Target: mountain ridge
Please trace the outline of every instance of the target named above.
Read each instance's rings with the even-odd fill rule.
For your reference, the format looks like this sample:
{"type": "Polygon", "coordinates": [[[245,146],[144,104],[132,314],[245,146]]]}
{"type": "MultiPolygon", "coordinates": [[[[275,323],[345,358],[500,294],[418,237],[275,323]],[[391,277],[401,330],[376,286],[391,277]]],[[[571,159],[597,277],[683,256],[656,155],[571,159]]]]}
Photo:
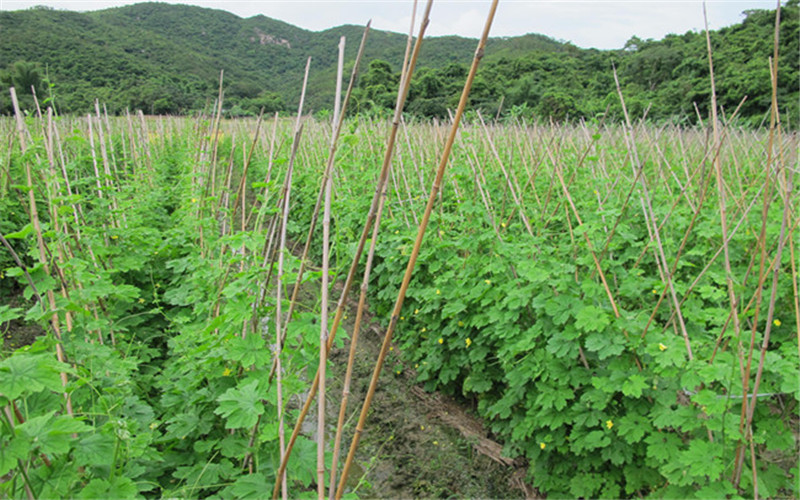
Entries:
{"type": "MultiPolygon", "coordinates": [[[[155,2],[148,2],[82,13],[44,8],[0,12],[0,69],[7,68],[0,76],[0,112],[10,112],[7,87],[16,80],[18,89],[31,88],[24,75],[53,84],[36,88],[39,95],[52,97],[61,112],[86,112],[97,98],[114,114],[137,108],[149,113],[187,114],[203,108],[216,97],[220,71],[224,70],[226,109],[231,115],[252,114],[263,108],[269,112],[295,109],[306,58],[312,57],[307,107],[317,111],[332,108],[338,38],[346,35],[346,73],[351,68],[364,27],[348,24],[313,32],[261,14],[244,18],[223,10],[155,2]]],[[[593,117],[607,109],[619,119],[620,112],[611,68],[615,68],[637,114],[652,106],[650,118],[684,121],[695,120],[695,104],[703,114],[707,110],[710,92],[704,34],[689,32],[655,41],[632,38],[623,50],[584,49],[538,34],[490,38],[473,91],[472,103],[491,115],[517,107],[517,114],[565,119],[571,117],[593,117]]],[[[774,10],[745,11],[746,18],[739,24],[712,32],[720,104],[732,110],[745,94],[750,98],[740,114],[758,122],[769,107],[769,73],[761,62],[771,56],[771,38],[774,10]]],[[[460,91],[477,39],[450,35],[425,38],[407,107],[414,115],[446,117],[460,91]]],[[[353,111],[379,111],[392,106],[407,35],[371,29],[353,111]]],[[[795,109],[798,63],[789,55],[798,53],[798,0],[787,1],[781,23],[781,59],[779,96],[795,109]]],[[[33,99],[20,98],[31,108],[33,99]]]]}

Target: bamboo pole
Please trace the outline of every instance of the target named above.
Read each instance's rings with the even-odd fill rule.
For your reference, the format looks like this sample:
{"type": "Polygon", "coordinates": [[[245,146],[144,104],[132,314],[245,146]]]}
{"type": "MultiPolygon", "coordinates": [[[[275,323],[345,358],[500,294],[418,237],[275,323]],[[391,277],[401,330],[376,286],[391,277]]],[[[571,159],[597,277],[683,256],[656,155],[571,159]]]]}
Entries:
{"type": "MultiPolygon", "coordinates": [[[[366,297],[369,281],[383,210],[385,205],[388,186],[388,182],[385,182],[382,190],[379,204],[372,230],[372,237],[363,276],[355,322],[351,336],[351,341],[342,393],[335,437],[331,467],[330,482],[328,496],[330,500],[335,498],[335,489],[340,450],[347,405],[349,395],[356,350],[361,323],[366,303],[366,297]]],[[[402,74],[406,75],[408,61],[416,15],[417,1],[415,0],[412,9],[411,21],[404,60],[402,74]]]]}
{"type": "MultiPolygon", "coordinates": [[[[743,382],[742,414],[740,418],[740,431],[745,430],[745,438],[749,441],[751,453],[754,498],[758,499],[758,483],[752,431],[752,421],[757,401],[758,390],[763,372],[766,351],[768,347],[772,326],[782,251],[784,246],[783,238],[786,232],[787,221],[792,193],[787,189],[784,195],[784,208],[775,260],[776,264],[773,273],[772,288],[758,366],[752,392],[752,398],[748,404],[748,386],[752,358],[758,326],[758,319],[762,296],[762,283],[764,276],[764,266],[766,259],[766,236],[767,214],[771,199],[770,168],[772,164],[775,135],[780,133],[780,118],[777,99],[779,40],[781,6],[779,0],[776,9],[774,29],[774,53],[770,60],[771,86],[770,132],[769,134],[763,204],[762,209],[762,223],[758,240],[761,248],[760,256],[758,286],[756,290],[756,300],[752,323],[751,338],[743,382]]],[[[785,166],[781,164],[775,174],[784,176],[783,188],[788,188],[789,183],[785,182],[785,166]]],[[[737,451],[737,460],[741,454],[739,445],[737,451]]],[[[741,463],[737,461],[736,466],[741,467],[741,463]]]]}
{"type": "MultiPolygon", "coordinates": [[[[50,268],[48,259],[46,254],[44,241],[35,198],[35,193],[30,162],[24,161],[29,199],[29,212],[36,234],[39,260],[46,274],[50,276],[50,268]]],[[[51,313],[50,322],[57,338],[56,347],[56,355],[59,362],[65,363],[66,359],[63,348],[60,322],[53,290],[47,290],[46,295],[51,313]]],[[[13,86],[10,90],[13,108],[14,108],[21,151],[25,155],[26,149],[25,134],[26,130],[13,86]]],[[[70,396],[66,389],[68,382],[66,372],[60,372],[60,377],[64,390],[63,395],[68,415],[73,416],[73,410],[70,396]]]]}
{"type": "MultiPolygon", "coordinates": [[[[691,362],[694,358],[689,337],[672,278],[672,273],[667,267],[667,261],[658,226],[650,197],[645,174],[638,175],[641,185],[641,200],[646,221],[652,224],[652,235],[655,239],[657,251],[656,260],[662,275],[666,282],[677,317],[679,327],[684,340],[688,358],[691,362]]],[[[635,172],[643,172],[643,167],[639,159],[638,151],[633,134],[633,130],[617,75],[615,67],[613,71],[616,86],[626,122],[625,137],[633,163],[631,165],[635,172]]]]}
{"type": "MultiPolygon", "coordinates": [[[[321,310],[319,344],[319,363],[318,367],[319,379],[319,388],[317,426],[317,490],[318,500],[323,500],[325,496],[325,412],[327,349],[328,323],[328,303],[330,260],[330,231],[332,178],[328,175],[323,181],[324,192],[323,233],[322,275],[321,280],[321,310]]],[[[334,127],[338,123],[344,58],[345,37],[341,36],[339,44],[339,51],[333,119],[334,127]]],[[[334,128],[331,139],[331,147],[334,147],[336,140],[335,135],[338,131],[334,128]]]]}
{"type": "MultiPolygon", "coordinates": [[[[741,329],[738,311],[738,300],[735,289],[730,261],[730,255],[728,243],[728,220],[726,206],[726,191],[723,185],[721,162],[720,156],[716,155],[713,162],[717,187],[719,208],[721,216],[721,225],[723,244],[724,265],[731,313],[733,320],[734,336],[737,340],[740,368],[743,376],[743,365],[741,337],[741,329]]],[[[711,43],[707,20],[706,5],[703,1],[703,10],[705,25],[707,51],[709,64],[711,91],[711,112],[713,139],[715,144],[719,144],[720,140],[719,125],[714,70],[711,43]]],[[[737,447],[734,469],[733,480],[734,485],[738,485],[741,474],[741,469],[743,454],[741,447],[737,447]]]]}
{"type": "MultiPolygon", "coordinates": [[[[398,94],[392,126],[388,138],[382,167],[368,215],[349,270],[338,305],[327,343],[327,349],[330,350],[338,329],[346,303],[370,229],[374,220],[383,186],[387,180],[403,106],[409,90],[411,77],[418,57],[425,31],[429,22],[429,16],[433,0],[428,0],[420,31],[409,64],[406,77],[402,79],[398,94]]],[[[280,476],[285,471],[294,443],[299,435],[302,424],[310,408],[311,403],[317,392],[319,381],[319,374],[317,374],[296,423],[285,454],[283,454],[277,475],[280,476]]],[[[277,497],[279,483],[277,481],[273,493],[273,500],[277,497]]]]}
{"type": "MultiPolygon", "coordinates": [[[[327,162],[323,175],[323,179],[309,226],[303,253],[300,259],[300,266],[291,296],[287,317],[286,326],[290,322],[297,303],[297,299],[304,273],[318,216],[324,195],[324,188],[327,181],[332,175],[336,152],[338,145],[338,140],[343,126],[347,108],[351,97],[363,53],[370,28],[371,21],[366,25],[347,89],[344,100],[341,105],[341,110],[336,120],[336,124],[332,136],[327,162]]],[[[270,381],[275,367],[273,365],[270,381]]],[[[284,331],[281,338],[285,337],[284,331]]]]}
{"type": "Polygon", "coordinates": [[[450,154],[477,70],[479,64],[484,54],[484,49],[494,17],[499,0],[493,0],[482,35],[478,44],[462,93],[459,104],[437,171],[430,193],[422,220],[420,224],[415,242],[398,295],[390,321],[373,374],[361,412],[348,455],[343,468],[336,494],[336,500],[340,499],[343,495],[346,482],[373,397],[377,386],[378,380],[399,316],[411,278],[435,201],[437,197],[450,154]]]}
{"type": "MultiPolygon", "coordinates": [[[[279,418],[280,454],[284,454],[283,410],[282,391],[282,375],[281,364],[282,344],[280,340],[281,322],[282,281],[284,268],[284,259],[286,248],[286,235],[290,204],[290,199],[294,161],[299,144],[300,137],[302,132],[302,113],[311,60],[310,56],[307,60],[301,94],[294,130],[294,141],[292,147],[292,153],[286,173],[286,193],[284,197],[282,209],[283,214],[280,232],[280,245],[278,249],[278,268],[276,292],[276,351],[275,355],[277,359],[277,403],[279,418]]],[[[285,472],[278,477],[282,487],[282,493],[284,500],[288,498],[286,475],[285,472]]]]}

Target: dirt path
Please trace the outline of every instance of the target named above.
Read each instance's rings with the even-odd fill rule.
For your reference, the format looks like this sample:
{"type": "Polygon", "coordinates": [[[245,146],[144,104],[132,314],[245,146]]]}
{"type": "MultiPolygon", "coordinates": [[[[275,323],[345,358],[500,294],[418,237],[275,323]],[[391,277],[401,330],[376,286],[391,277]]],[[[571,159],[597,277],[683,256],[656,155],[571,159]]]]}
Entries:
{"type": "MultiPolygon", "coordinates": [[[[393,349],[387,358],[356,457],[357,466],[351,471],[349,483],[361,498],[529,498],[533,493],[523,484],[525,466],[501,456],[501,445],[489,439],[480,421],[445,395],[427,393],[414,383],[414,370],[404,365],[397,350],[393,349]]],[[[383,329],[367,314],[359,338],[348,412],[348,421],[343,446],[346,453],[383,338],[383,329]]],[[[349,345],[347,341],[344,348],[332,350],[332,373],[328,383],[328,405],[333,435],[341,398],[341,388],[347,361],[349,345]]],[[[343,325],[347,334],[351,334],[356,311],[356,300],[350,300],[350,310],[343,325]]]]}

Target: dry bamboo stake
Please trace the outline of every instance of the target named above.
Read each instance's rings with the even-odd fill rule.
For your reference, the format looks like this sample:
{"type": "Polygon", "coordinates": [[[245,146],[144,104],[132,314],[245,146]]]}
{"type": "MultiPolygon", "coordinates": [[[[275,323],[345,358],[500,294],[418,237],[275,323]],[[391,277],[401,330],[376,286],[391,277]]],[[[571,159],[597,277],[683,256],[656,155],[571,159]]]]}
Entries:
{"type": "MultiPolygon", "coordinates": [[[[265,175],[264,183],[265,185],[262,194],[264,202],[261,208],[267,205],[267,203],[269,192],[269,183],[271,179],[272,170],[274,162],[275,143],[276,139],[279,113],[277,111],[273,118],[273,126],[270,141],[268,162],[267,171],[265,175]]],[[[261,217],[263,214],[261,210],[258,211],[254,225],[255,230],[259,233],[263,232],[262,222],[263,222],[261,217]]],[[[248,217],[248,225],[250,219],[248,217]]]]}
{"type": "Polygon", "coordinates": [[[485,133],[486,139],[495,158],[506,180],[506,184],[511,194],[512,198],[518,209],[518,213],[524,224],[526,229],[531,236],[533,236],[533,232],[529,221],[525,213],[524,207],[522,203],[521,197],[518,196],[513,184],[505,167],[498,153],[494,143],[491,137],[488,129],[480,112],[478,112],[479,119],[485,133]]]}
{"type": "MultiPolygon", "coordinates": [[[[263,108],[260,113],[256,124],[256,128],[250,150],[246,157],[243,169],[242,178],[237,190],[237,198],[233,205],[234,211],[230,220],[234,220],[236,215],[236,211],[239,205],[239,201],[241,200],[243,206],[246,195],[245,191],[246,185],[246,178],[259,137],[261,125],[263,120],[263,108]]],[[[245,214],[244,207],[241,214],[243,218],[245,214]]],[[[246,224],[246,220],[243,224],[246,224]]]]}
{"type": "Polygon", "coordinates": [[[339,457],[348,400],[350,393],[350,387],[356,351],[363,315],[366,305],[368,286],[383,209],[385,205],[388,184],[386,184],[381,196],[381,200],[373,229],[372,238],[363,276],[356,316],[351,337],[351,342],[343,387],[332,459],[329,495],[329,500],[335,499],[335,489],[339,457]]]}
{"type": "MultiPolygon", "coordinates": [[[[719,202],[723,243],[724,265],[731,313],[733,317],[734,336],[737,340],[739,345],[738,352],[740,364],[743,366],[741,338],[741,330],[738,309],[738,302],[734,286],[728,244],[728,227],[725,190],[723,185],[720,155],[716,155],[714,159],[714,166],[719,202]]],[[[711,107],[713,139],[717,146],[720,142],[719,125],[713,63],[710,36],[707,24],[707,15],[705,3],[703,1],[703,10],[706,27],[706,38],[709,63],[711,90],[711,107]]],[[[733,483],[738,486],[740,475],[743,456],[743,451],[737,450],[735,461],[733,483]]]]}
{"type": "MultiPolygon", "coordinates": [[[[300,137],[302,132],[302,113],[311,60],[310,56],[307,60],[294,131],[294,141],[292,147],[292,154],[287,168],[286,179],[286,192],[283,202],[283,213],[280,234],[280,244],[278,250],[278,268],[276,292],[276,351],[275,355],[277,359],[277,404],[279,417],[280,452],[282,457],[284,451],[283,409],[282,392],[282,376],[280,362],[282,351],[282,344],[280,340],[281,322],[282,281],[284,268],[284,258],[286,250],[286,235],[290,204],[290,199],[294,161],[299,144],[300,137]]],[[[279,476],[279,481],[282,485],[282,491],[284,500],[288,498],[286,477],[285,472],[279,476]]]]}
{"type": "MultiPolygon", "coordinates": [[[[222,103],[224,94],[223,87],[224,70],[221,70],[219,80],[219,92],[217,102],[216,115],[212,130],[212,138],[213,142],[212,147],[212,155],[210,160],[211,164],[210,167],[211,171],[210,178],[210,189],[213,196],[214,191],[214,187],[218,147],[219,129],[222,111],[222,103]]],[[[207,185],[206,187],[207,191],[209,188],[207,185]]]]}
{"type": "MultiPolygon", "coordinates": [[[[656,246],[658,251],[656,261],[667,284],[677,317],[679,328],[684,339],[689,361],[693,360],[691,344],[672,278],[672,274],[667,267],[667,261],[650,197],[645,175],[636,175],[640,178],[643,199],[642,204],[645,211],[645,220],[652,222],[652,233],[655,237],[656,246]]],[[[633,135],[633,128],[628,114],[615,67],[614,76],[617,90],[621,103],[627,127],[625,136],[633,162],[632,166],[636,172],[641,173],[643,169],[633,135]]]]}
{"type": "MultiPolygon", "coordinates": [[[[328,496],[330,500],[335,500],[335,489],[339,457],[347,404],[349,398],[353,367],[363,313],[365,308],[367,291],[384,206],[386,201],[388,186],[388,181],[383,187],[373,227],[372,237],[363,276],[355,322],[351,336],[351,342],[343,387],[334,443],[328,496]]],[[[417,4],[415,0],[412,9],[411,22],[404,61],[402,74],[406,74],[406,67],[408,60],[416,14],[417,4]]],[[[397,192],[398,200],[401,198],[397,192]]]]}
{"type": "MultiPolygon", "coordinates": [[[[433,0],[428,0],[424,16],[405,77],[401,81],[391,130],[388,138],[382,167],[369,212],[346,279],[344,284],[328,339],[327,349],[330,350],[339,326],[350,290],[366,240],[373,223],[383,185],[387,180],[403,106],[409,90],[411,77],[418,57],[425,31],[429,22],[429,15],[433,0]]],[[[296,423],[285,453],[282,457],[277,476],[284,474],[294,443],[299,435],[302,424],[318,389],[319,375],[317,374],[296,423]]],[[[273,500],[277,497],[279,484],[277,481],[273,493],[273,500]]]]}
{"type": "MultiPolygon", "coordinates": [[[[770,335],[773,322],[778,283],[778,277],[780,273],[780,263],[783,247],[784,249],[784,237],[786,233],[789,214],[790,201],[792,193],[787,189],[784,196],[784,211],[780,230],[779,243],[775,259],[776,264],[773,270],[773,279],[764,335],[760,353],[760,359],[753,387],[752,398],[747,410],[747,418],[745,426],[746,436],[750,442],[753,478],[754,498],[758,498],[758,492],[757,469],[755,466],[754,444],[752,432],[752,422],[757,401],[758,390],[763,373],[766,352],[769,346],[770,335]]],[[[744,399],[748,398],[745,391],[744,399]]],[[[781,173],[784,173],[784,169],[781,169],[781,173]]]]}
{"type": "MultiPolygon", "coordinates": [[[[335,126],[332,136],[327,162],[323,175],[323,179],[309,226],[303,253],[300,259],[300,265],[290,301],[287,317],[287,326],[290,321],[297,302],[298,295],[304,273],[319,212],[323,200],[325,183],[332,175],[339,135],[343,126],[347,108],[355,83],[364,49],[371,25],[371,21],[366,25],[347,89],[341,107],[341,111],[335,119],[335,126]]],[[[286,336],[284,331],[282,338],[286,336]]]]}
{"type": "MultiPolygon", "coordinates": [[[[664,227],[676,208],[681,199],[676,198],[664,219],[657,227],[660,232],[664,227]]],[[[726,123],[726,127],[721,135],[720,143],[716,145],[715,152],[717,156],[721,154],[722,146],[728,136],[726,123]]],[[[647,252],[653,240],[651,239],[646,243],[633,268],[637,268],[647,252]]],[[[707,182],[703,181],[698,192],[701,200],[706,196],[708,187],[707,182]]],[[[703,173],[708,178],[705,167],[705,163],[708,158],[708,151],[702,161],[701,169],[703,173]]],[[[745,100],[743,98],[731,118],[732,119],[737,114],[745,100]]],[[[696,169],[689,178],[690,182],[699,173],[696,169]]],[[[750,208],[746,208],[745,212],[749,212],[750,208]]],[[[693,203],[687,203],[692,207],[693,203]]],[[[632,190],[628,195],[630,198],[632,190]]],[[[747,198],[744,194],[742,197],[747,198]]],[[[665,294],[667,289],[665,286],[665,294]]],[[[693,212],[696,209],[692,208],[693,212]]],[[[683,299],[680,304],[683,304],[683,299]]],[[[625,205],[627,207],[627,200],[625,205]]]]}
{"type": "MultiPolygon", "coordinates": [[[[318,500],[324,500],[325,496],[325,413],[327,346],[329,274],[330,268],[330,231],[332,178],[328,175],[323,181],[323,188],[325,193],[323,219],[323,244],[321,290],[321,309],[319,347],[319,363],[318,367],[319,379],[319,388],[317,426],[317,490],[318,500]]],[[[339,44],[339,52],[333,120],[334,126],[338,123],[344,58],[345,37],[341,36],[339,44]]],[[[337,129],[333,130],[331,141],[331,148],[335,147],[337,129]]]]}
{"type": "Polygon", "coordinates": [[[457,111],[440,161],[414,245],[389,324],[365,399],[348,455],[343,468],[336,494],[337,500],[342,497],[347,479],[372,400],[377,386],[379,376],[395,329],[421,246],[430,217],[448,161],[462,115],[466,106],[469,94],[479,63],[483,56],[486,43],[497,6],[499,0],[493,0],[482,35],[477,47],[467,79],[464,86],[457,111]]]}
{"type": "MultiPolygon", "coordinates": [[[[743,382],[742,414],[740,420],[740,432],[744,429],[746,438],[750,441],[754,498],[758,498],[757,469],[755,465],[754,445],[751,426],[757,400],[758,389],[763,371],[765,353],[768,346],[773,317],[784,236],[786,229],[791,192],[787,190],[784,197],[784,210],[774,268],[772,288],[760,358],[752,394],[752,398],[748,406],[748,386],[753,352],[755,345],[758,320],[762,297],[762,288],[761,284],[764,279],[764,266],[766,259],[766,235],[767,215],[771,198],[770,167],[773,163],[774,140],[776,132],[780,134],[780,119],[778,111],[777,91],[780,17],[781,6],[778,0],[775,17],[774,32],[774,53],[770,60],[771,80],[771,102],[770,127],[767,156],[761,228],[758,240],[761,248],[760,256],[758,286],[756,290],[756,300],[752,323],[751,338],[743,382]]],[[[780,174],[785,172],[785,166],[780,164],[780,174]]],[[[737,446],[737,460],[741,454],[737,446]]],[[[738,479],[735,484],[738,488],[738,479]]],[[[737,466],[742,467],[738,461],[737,466]]]]}
{"type": "Polygon", "coordinates": [[[150,187],[153,187],[152,180],[152,158],[148,139],[149,137],[147,125],[144,114],[141,110],[137,110],[140,122],[140,142],[142,145],[146,159],[145,167],[146,177],[148,179],[150,187]]]}
{"type": "MultiPolygon", "coordinates": [[[[29,198],[29,212],[36,234],[39,253],[39,260],[46,274],[50,276],[50,271],[35,199],[33,180],[30,162],[25,160],[25,167],[29,198]]],[[[62,343],[61,329],[53,290],[47,290],[46,294],[51,312],[51,324],[57,337],[56,348],[58,362],[65,363],[65,356],[62,343]]],[[[13,86],[10,91],[13,106],[17,122],[17,128],[22,154],[26,153],[25,140],[25,128],[21,113],[13,86]]],[[[67,413],[72,417],[73,413],[70,395],[65,391],[63,395],[65,399],[67,413]]],[[[68,381],[66,373],[61,371],[60,375],[62,387],[66,388],[68,381]]]]}

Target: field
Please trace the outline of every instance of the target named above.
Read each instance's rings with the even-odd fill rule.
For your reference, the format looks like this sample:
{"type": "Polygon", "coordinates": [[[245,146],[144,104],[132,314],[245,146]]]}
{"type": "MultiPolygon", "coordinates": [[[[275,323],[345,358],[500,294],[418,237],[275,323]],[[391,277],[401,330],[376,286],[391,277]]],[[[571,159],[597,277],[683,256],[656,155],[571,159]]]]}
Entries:
{"type": "MultiPolygon", "coordinates": [[[[329,218],[315,212],[333,131],[329,119],[303,118],[301,131],[287,118],[228,120],[130,115],[110,118],[99,109],[92,117],[35,117],[0,120],[0,235],[0,315],[4,336],[0,376],[0,498],[270,497],[282,452],[320,366],[328,366],[326,399],[337,413],[344,376],[343,366],[357,326],[351,309],[333,306],[347,287],[354,302],[361,286],[373,319],[388,328],[451,123],[405,121],[399,124],[396,149],[384,196],[375,196],[391,122],[360,117],[345,120],[332,172],[332,204],[329,218]],[[344,285],[369,214],[381,206],[378,230],[366,240],[350,286],[344,285]],[[324,230],[330,233],[330,270],[323,279],[324,230]],[[320,365],[320,345],[332,344],[331,362],[320,365]],[[304,260],[302,256],[311,221],[319,218],[304,260]]],[[[596,121],[562,124],[467,115],[459,130],[396,326],[378,388],[411,383],[455,398],[482,420],[507,457],[526,464],[528,484],[549,497],[798,497],[798,416],[800,355],[797,274],[797,133],[697,125],[683,128],[636,123],[629,127],[596,121]]],[[[304,426],[287,465],[288,495],[316,497],[318,430],[304,426]]],[[[352,397],[347,406],[340,463],[344,459],[361,402],[352,397]]],[[[326,489],[337,425],[329,419],[324,425],[326,489]]],[[[366,370],[356,371],[354,395],[364,393],[366,370]]],[[[354,478],[344,495],[359,497],[354,478]]]]}

